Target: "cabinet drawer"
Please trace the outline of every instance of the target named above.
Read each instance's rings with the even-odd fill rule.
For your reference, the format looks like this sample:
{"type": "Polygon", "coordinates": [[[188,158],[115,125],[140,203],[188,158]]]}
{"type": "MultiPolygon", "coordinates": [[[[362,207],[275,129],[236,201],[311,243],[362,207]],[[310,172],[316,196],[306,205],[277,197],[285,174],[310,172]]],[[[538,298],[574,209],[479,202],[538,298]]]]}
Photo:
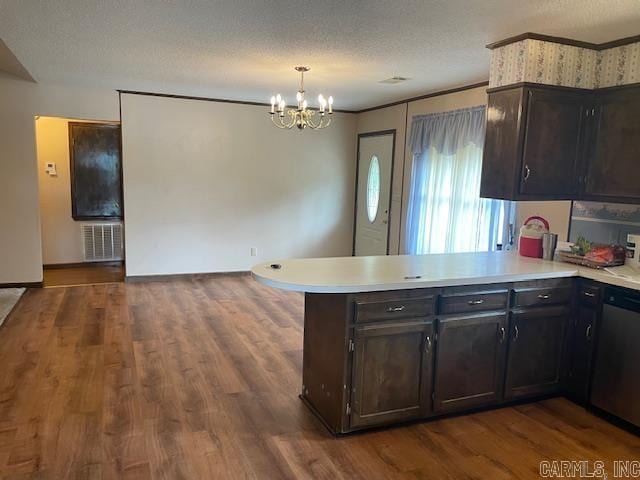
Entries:
{"type": "Polygon", "coordinates": [[[601,288],[595,285],[585,284],[581,284],[579,288],[578,298],[581,303],[594,307],[598,306],[600,300],[601,294],[601,288]]]}
{"type": "Polygon", "coordinates": [[[498,291],[472,293],[448,295],[441,295],[439,313],[444,314],[465,313],[470,312],[496,310],[506,309],[508,298],[508,290],[498,291]]]}
{"type": "Polygon", "coordinates": [[[435,296],[425,296],[423,297],[388,299],[378,301],[372,300],[356,300],[355,305],[355,319],[356,323],[420,317],[430,316],[435,314],[435,296]]]}
{"type": "Polygon", "coordinates": [[[565,304],[571,302],[573,289],[570,285],[565,287],[535,288],[515,289],[513,307],[535,307],[540,306],[565,304]]]}

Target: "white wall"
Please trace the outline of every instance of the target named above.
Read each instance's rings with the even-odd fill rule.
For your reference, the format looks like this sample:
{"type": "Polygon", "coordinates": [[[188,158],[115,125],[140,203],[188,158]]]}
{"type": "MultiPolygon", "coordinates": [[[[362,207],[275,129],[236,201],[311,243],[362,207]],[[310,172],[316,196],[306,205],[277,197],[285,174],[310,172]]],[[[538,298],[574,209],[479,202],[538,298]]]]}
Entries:
{"type": "Polygon", "coordinates": [[[80,225],[88,223],[114,223],[96,220],[89,222],[77,221],[72,218],[69,141],[68,126],[70,119],[55,117],[43,117],[36,119],[36,137],[42,245],[43,264],[47,265],[77,263],[84,262],[83,247],[80,232],[80,225]],[[49,161],[55,163],[57,167],[57,176],[51,176],[46,173],[46,165],[49,161]]]}
{"type": "Polygon", "coordinates": [[[355,116],[351,114],[335,114],[332,126],[322,131],[281,131],[271,124],[265,107],[126,94],[122,96],[123,165],[127,271],[127,276],[247,270],[256,263],[276,258],[350,255],[352,241],[353,203],[355,176],[355,116]],[[258,247],[258,256],[250,256],[250,247],[258,247]]]}
{"type": "Polygon", "coordinates": [[[56,116],[85,119],[108,120],[118,119],[118,95],[116,91],[36,84],[0,74],[0,165],[2,169],[0,176],[0,284],[38,282],[42,280],[42,254],[41,250],[37,169],[35,139],[35,115],[56,116]]]}
{"type": "Polygon", "coordinates": [[[550,231],[558,235],[559,240],[563,241],[568,240],[568,233],[570,221],[571,201],[558,201],[530,202],[517,202],[517,212],[516,225],[520,227],[529,216],[543,216],[550,224],[550,231]]]}
{"type": "MultiPolygon", "coordinates": [[[[441,112],[480,105],[487,103],[486,86],[454,93],[432,97],[378,110],[358,114],[357,128],[359,133],[376,130],[397,128],[398,134],[396,141],[396,168],[392,190],[392,220],[390,230],[390,252],[395,253],[405,253],[406,215],[410,189],[413,158],[410,150],[406,144],[411,128],[411,124],[413,116],[441,112]],[[399,155],[404,155],[404,162],[399,161],[399,155]],[[404,177],[404,185],[396,181],[404,177]],[[398,173],[398,168],[404,168],[404,175],[401,169],[398,173]],[[407,134],[404,139],[400,132],[407,134]],[[406,109],[406,125],[405,122],[405,107],[406,109]],[[396,214],[401,209],[401,215],[396,214]],[[392,221],[395,214],[396,221],[392,221]],[[402,198],[401,204],[398,198],[402,198]]],[[[549,220],[552,231],[559,234],[560,239],[564,239],[567,234],[570,218],[570,202],[564,201],[554,202],[517,202],[517,223],[518,227],[530,215],[541,215],[549,220]]]]}

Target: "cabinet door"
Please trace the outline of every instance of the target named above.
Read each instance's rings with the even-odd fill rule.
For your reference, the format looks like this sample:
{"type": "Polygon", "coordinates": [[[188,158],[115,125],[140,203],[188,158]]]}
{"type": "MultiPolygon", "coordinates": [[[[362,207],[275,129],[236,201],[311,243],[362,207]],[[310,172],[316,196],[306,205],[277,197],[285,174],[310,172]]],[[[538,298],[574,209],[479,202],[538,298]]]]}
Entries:
{"type": "Polygon", "coordinates": [[[588,386],[591,364],[594,329],[598,314],[596,308],[583,303],[579,303],[574,316],[570,331],[571,339],[571,344],[567,384],[567,392],[577,401],[583,403],[587,401],[588,386]]]}
{"type": "Polygon", "coordinates": [[[591,149],[592,154],[588,162],[585,186],[583,197],[587,199],[640,203],[640,182],[637,175],[640,146],[640,87],[633,87],[598,94],[595,113],[591,149]]]}
{"type": "Polygon", "coordinates": [[[442,319],[438,322],[438,335],[436,347],[436,366],[434,388],[434,411],[444,412],[497,403],[502,395],[501,387],[504,376],[504,362],[506,331],[506,314],[486,314],[442,319]]]}
{"type": "Polygon", "coordinates": [[[526,196],[554,199],[574,199],[579,191],[579,161],[581,157],[582,135],[589,97],[581,92],[528,89],[527,116],[523,155],[521,169],[520,193],[526,196]]]}
{"type": "Polygon", "coordinates": [[[510,331],[510,336],[505,393],[505,398],[515,398],[532,395],[540,395],[556,392],[560,385],[562,361],[563,341],[569,314],[569,307],[549,307],[516,311],[512,313],[510,331]]]}
{"type": "Polygon", "coordinates": [[[517,192],[514,182],[518,176],[518,171],[522,142],[522,110],[523,88],[514,88],[488,93],[488,99],[486,133],[483,154],[480,196],[486,198],[512,199],[517,192]]]}
{"type": "Polygon", "coordinates": [[[433,325],[431,321],[412,321],[370,325],[355,328],[355,354],[353,368],[351,427],[371,425],[422,417],[430,410],[432,362],[433,325]]]}

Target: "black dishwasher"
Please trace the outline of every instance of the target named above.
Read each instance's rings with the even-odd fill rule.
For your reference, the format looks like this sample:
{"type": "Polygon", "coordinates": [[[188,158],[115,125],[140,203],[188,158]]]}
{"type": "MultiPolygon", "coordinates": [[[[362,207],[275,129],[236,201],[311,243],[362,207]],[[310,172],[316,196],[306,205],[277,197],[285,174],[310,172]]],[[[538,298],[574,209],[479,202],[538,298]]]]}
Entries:
{"type": "Polygon", "coordinates": [[[640,426],[640,292],[614,288],[606,288],[601,322],[598,339],[591,394],[591,404],[636,426],[640,426]]]}

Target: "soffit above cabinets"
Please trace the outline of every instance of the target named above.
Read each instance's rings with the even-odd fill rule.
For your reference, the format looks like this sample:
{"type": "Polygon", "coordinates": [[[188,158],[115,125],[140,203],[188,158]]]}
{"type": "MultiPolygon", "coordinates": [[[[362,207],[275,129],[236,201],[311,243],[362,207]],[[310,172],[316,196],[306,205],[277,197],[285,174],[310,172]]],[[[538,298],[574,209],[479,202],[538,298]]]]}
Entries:
{"type": "Polygon", "coordinates": [[[629,39],[602,45],[585,43],[567,39],[557,39],[534,34],[525,34],[510,41],[498,42],[487,47],[492,49],[491,55],[489,88],[505,86],[524,82],[587,89],[593,89],[632,84],[640,82],[640,37],[634,37],[629,39]]]}

